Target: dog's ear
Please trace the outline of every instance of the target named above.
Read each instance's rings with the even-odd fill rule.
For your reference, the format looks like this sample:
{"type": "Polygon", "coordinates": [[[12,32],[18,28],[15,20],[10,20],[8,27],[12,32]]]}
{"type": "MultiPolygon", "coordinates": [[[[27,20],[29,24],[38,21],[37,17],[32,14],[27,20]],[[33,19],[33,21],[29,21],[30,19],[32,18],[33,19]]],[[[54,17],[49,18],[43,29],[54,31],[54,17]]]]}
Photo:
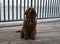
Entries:
{"type": "Polygon", "coordinates": [[[37,14],[35,10],[34,11],[35,18],[37,15],[37,14]]]}
{"type": "Polygon", "coordinates": [[[27,9],[24,14],[27,15],[28,14],[30,9],[31,9],[31,7],[27,9]]]}

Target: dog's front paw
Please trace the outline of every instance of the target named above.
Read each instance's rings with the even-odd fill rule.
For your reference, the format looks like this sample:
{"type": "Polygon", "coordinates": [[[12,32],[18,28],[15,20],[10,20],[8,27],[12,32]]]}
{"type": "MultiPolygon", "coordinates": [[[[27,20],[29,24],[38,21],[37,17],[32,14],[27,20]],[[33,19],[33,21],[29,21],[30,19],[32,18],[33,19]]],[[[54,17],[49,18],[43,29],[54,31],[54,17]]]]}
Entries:
{"type": "Polygon", "coordinates": [[[35,40],[35,38],[30,38],[33,40],[35,40]]]}
{"type": "Polygon", "coordinates": [[[21,38],[24,38],[24,36],[21,36],[21,38]]]}
{"type": "Polygon", "coordinates": [[[31,40],[35,40],[35,37],[30,37],[31,40]]]}
{"type": "Polygon", "coordinates": [[[28,40],[28,37],[23,38],[26,40],[28,40]]]}
{"type": "Polygon", "coordinates": [[[25,38],[25,40],[28,40],[28,38],[25,38]]]}

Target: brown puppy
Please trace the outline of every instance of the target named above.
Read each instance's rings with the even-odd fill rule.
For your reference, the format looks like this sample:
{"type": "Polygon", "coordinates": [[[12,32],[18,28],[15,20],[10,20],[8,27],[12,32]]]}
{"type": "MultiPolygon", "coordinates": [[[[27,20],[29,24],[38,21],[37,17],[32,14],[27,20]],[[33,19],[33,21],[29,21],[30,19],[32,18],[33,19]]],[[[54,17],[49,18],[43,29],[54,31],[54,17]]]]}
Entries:
{"type": "Polygon", "coordinates": [[[24,38],[25,40],[30,39],[35,40],[36,30],[36,26],[37,22],[36,17],[36,12],[34,8],[31,7],[29,8],[25,11],[25,14],[26,16],[24,20],[22,29],[21,34],[21,38],[24,38]]]}

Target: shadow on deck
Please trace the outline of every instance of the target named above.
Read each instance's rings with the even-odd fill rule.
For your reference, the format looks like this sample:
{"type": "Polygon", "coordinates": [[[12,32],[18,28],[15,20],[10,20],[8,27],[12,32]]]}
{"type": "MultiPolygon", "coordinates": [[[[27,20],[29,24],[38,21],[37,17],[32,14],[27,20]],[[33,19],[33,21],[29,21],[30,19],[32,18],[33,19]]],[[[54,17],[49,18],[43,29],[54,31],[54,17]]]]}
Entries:
{"type": "Polygon", "coordinates": [[[12,27],[0,28],[0,44],[60,44],[60,22],[51,22],[49,23],[42,23],[37,25],[37,29],[36,40],[25,40],[20,38],[20,33],[16,33],[15,31],[21,29],[21,26],[12,27]]]}

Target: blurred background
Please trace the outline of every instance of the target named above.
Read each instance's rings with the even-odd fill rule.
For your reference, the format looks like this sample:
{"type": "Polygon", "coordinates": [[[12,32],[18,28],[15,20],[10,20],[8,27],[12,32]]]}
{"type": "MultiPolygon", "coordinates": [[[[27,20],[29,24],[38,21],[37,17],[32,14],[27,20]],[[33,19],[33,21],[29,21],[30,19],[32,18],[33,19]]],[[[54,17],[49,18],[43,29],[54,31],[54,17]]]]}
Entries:
{"type": "Polygon", "coordinates": [[[37,19],[42,19],[55,18],[59,18],[60,16],[60,0],[0,0],[0,22],[3,21],[18,21],[19,19],[19,21],[24,19],[25,18],[24,13],[27,8],[32,7],[36,9],[37,15],[37,19]]]}

